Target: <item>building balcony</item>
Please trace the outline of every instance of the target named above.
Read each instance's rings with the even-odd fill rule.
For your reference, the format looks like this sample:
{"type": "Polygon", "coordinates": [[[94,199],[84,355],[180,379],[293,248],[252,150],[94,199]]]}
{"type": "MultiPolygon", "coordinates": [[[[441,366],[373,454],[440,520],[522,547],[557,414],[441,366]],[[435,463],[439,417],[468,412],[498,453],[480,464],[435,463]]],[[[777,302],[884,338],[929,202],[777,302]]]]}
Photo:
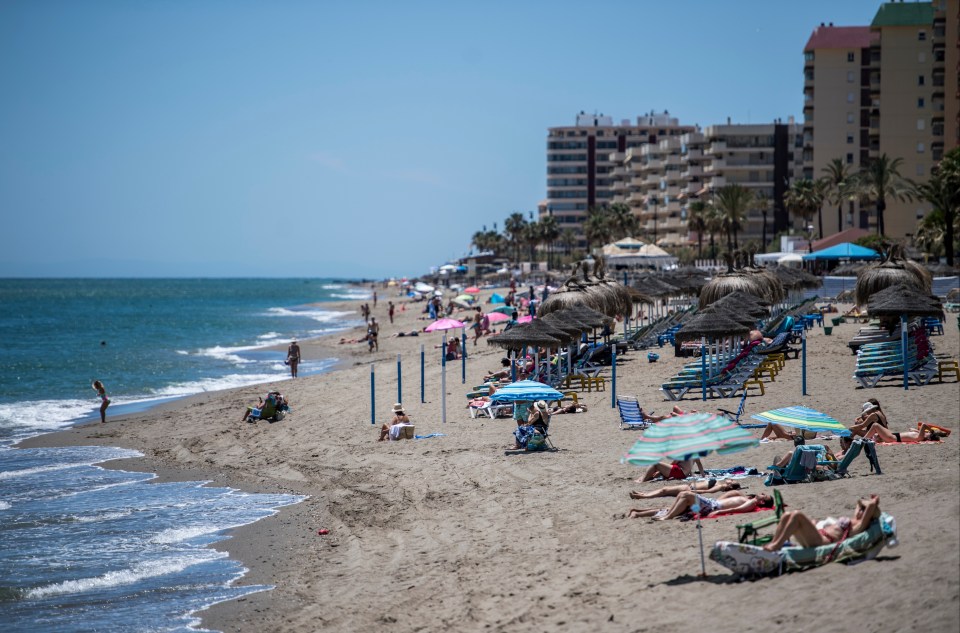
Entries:
{"type": "Polygon", "coordinates": [[[722,176],[715,176],[709,180],[707,184],[710,189],[715,190],[723,187],[727,185],[727,179],[722,176]]]}
{"type": "Polygon", "coordinates": [[[681,155],[681,161],[684,162],[692,160],[698,160],[703,158],[703,152],[702,148],[688,148],[685,154],[681,155]]]}
{"type": "Polygon", "coordinates": [[[703,170],[705,174],[714,173],[725,168],[726,166],[726,161],[722,159],[715,159],[708,164],[704,166],[703,170]]]}
{"type": "Polygon", "coordinates": [[[726,151],[727,147],[727,143],[724,141],[714,141],[707,147],[706,152],[709,154],[717,154],[726,151]]]}
{"type": "Polygon", "coordinates": [[[665,172],[665,180],[669,183],[676,183],[684,179],[680,170],[671,169],[665,172]]]}
{"type": "Polygon", "coordinates": [[[644,180],[644,185],[658,187],[661,177],[660,173],[652,173],[648,174],[644,180]]]}
{"type": "Polygon", "coordinates": [[[669,196],[673,199],[680,195],[681,191],[681,187],[678,185],[672,185],[661,189],[661,196],[669,196]]]}
{"type": "Polygon", "coordinates": [[[679,154],[672,154],[665,157],[664,162],[665,166],[679,166],[681,162],[681,158],[679,154]]]}
{"type": "Polygon", "coordinates": [[[611,178],[622,178],[628,176],[628,171],[625,167],[619,166],[611,170],[609,173],[611,178]]]}
{"type": "Polygon", "coordinates": [[[684,179],[688,179],[692,177],[699,176],[703,175],[704,171],[702,166],[698,165],[689,165],[685,170],[680,173],[680,177],[684,179]]]}
{"type": "Polygon", "coordinates": [[[626,157],[626,152],[613,152],[608,155],[609,162],[618,163],[623,162],[626,157]]]}
{"type": "Polygon", "coordinates": [[[663,160],[655,159],[648,159],[645,165],[645,170],[648,171],[655,170],[659,171],[663,169],[664,165],[663,160]]]}
{"type": "Polygon", "coordinates": [[[635,177],[630,179],[629,183],[631,187],[635,188],[639,188],[644,186],[645,180],[643,177],[635,177]]]}

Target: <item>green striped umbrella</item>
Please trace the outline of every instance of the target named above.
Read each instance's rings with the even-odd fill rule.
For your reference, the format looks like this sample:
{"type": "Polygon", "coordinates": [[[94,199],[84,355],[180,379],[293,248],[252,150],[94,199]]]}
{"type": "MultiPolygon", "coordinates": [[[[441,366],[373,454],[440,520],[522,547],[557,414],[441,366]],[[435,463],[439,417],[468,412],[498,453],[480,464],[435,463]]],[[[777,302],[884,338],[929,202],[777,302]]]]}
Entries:
{"type": "Polygon", "coordinates": [[[518,311],[516,307],[508,306],[502,306],[495,308],[491,311],[494,312],[501,313],[510,316],[514,311],[518,311]]]}
{"type": "Polygon", "coordinates": [[[712,451],[721,454],[737,452],[758,445],[759,441],[752,433],[740,427],[723,416],[707,413],[697,413],[664,419],[660,422],[649,427],[620,461],[638,466],[648,466],[664,460],[680,461],[704,456],[712,451]]]}
{"type": "Polygon", "coordinates": [[[833,418],[816,410],[802,406],[793,406],[773,410],[751,416],[752,418],[764,423],[769,423],[815,432],[832,432],[842,436],[850,436],[850,431],[842,424],[833,418]]]}

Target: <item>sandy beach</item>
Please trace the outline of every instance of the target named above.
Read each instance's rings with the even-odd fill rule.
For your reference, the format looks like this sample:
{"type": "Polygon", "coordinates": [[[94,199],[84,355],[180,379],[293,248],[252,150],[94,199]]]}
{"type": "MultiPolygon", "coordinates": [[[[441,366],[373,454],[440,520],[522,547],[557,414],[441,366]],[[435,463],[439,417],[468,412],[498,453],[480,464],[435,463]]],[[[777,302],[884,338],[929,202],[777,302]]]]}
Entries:
{"type": "MultiPolygon", "coordinates": [[[[373,314],[381,324],[380,351],[369,353],[365,344],[338,344],[339,337],[362,337],[361,329],[301,343],[305,358],[338,357],[336,372],[191,397],[143,413],[34,438],[24,446],[107,445],[140,449],[145,458],[112,463],[113,467],[157,472],[162,479],[208,480],[246,490],[311,495],[307,501],[233,532],[233,538],[218,544],[251,569],[240,583],[274,585],[276,589],[218,605],[200,614],[204,627],[226,631],[813,631],[958,631],[960,618],[960,432],[940,444],[879,446],[883,476],[871,475],[866,458],[855,460],[849,479],[780,487],[787,505],[816,517],[851,515],[857,499],[878,493],[882,509],[896,517],[900,544],[875,560],[851,566],[836,564],[777,578],[737,583],[725,568],[707,560],[707,579],[698,578],[700,562],[694,523],[621,519],[630,508],[666,506],[664,500],[630,501],[628,491],[661,484],[634,484],[640,469],[618,463],[638,433],[620,430],[610,391],[579,394],[589,412],[555,417],[550,430],[559,452],[505,455],[514,424],[510,419],[470,419],[464,394],[489,371],[499,368],[500,349],[470,342],[466,384],[461,383],[459,360],[447,366],[447,424],[440,423],[439,333],[395,338],[391,334],[422,329],[420,307],[382,292],[373,314]],[[377,425],[387,421],[397,396],[397,353],[403,358],[403,402],[419,434],[444,433],[443,438],[379,443],[370,419],[370,366],[376,367],[377,425]],[[293,410],[281,423],[241,423],[243,410],[269,389],[283,391],[293,410]],[[426,402],[420,403],[419,345],[427,349],[426,402]],[[390,325],[386,304],[388,298],[407,306],[390,325]]],[[[892,380],[873,390],[858,389],[852,376],[855,360],[846,344],[860,326],[845,322],[827,336],[817,327],[808,337],[808,397],[801,396],[800,361],[791,360],[763,396],[746,399],[747,414],[802,403],[851,424],[867,397],[879,399],[895,432],[925,420],[960,429],[960,384],[950,381],[905,391],[892,380]]],[[[684,363],[665,348],[658,363],[650,365],[641,351],[625,355],[618,366],[618,393],[638,396],[643,408],[664,414],[670,407],[658,387],[684,363]]],[[[744,465],[762,469],[793,445],[779,440],[734,455],[706,457],[708,469],[744,465]]],[[[740,516],[703,521],[702,541],[735,540],[740,516]]],[[[955,315],[948,315],[945,335],[932,338],[937,354],[957,358],[960,348],[955,315]]],[[[691,408],[736,408],[737,399],[703,402],[686,399],[691,408]]],[[[760,477],[744,480],[751,493],[765,491],[760,477]]],[[[360,302],[324,304],[331,309],[358,310],[360,302]]]]}

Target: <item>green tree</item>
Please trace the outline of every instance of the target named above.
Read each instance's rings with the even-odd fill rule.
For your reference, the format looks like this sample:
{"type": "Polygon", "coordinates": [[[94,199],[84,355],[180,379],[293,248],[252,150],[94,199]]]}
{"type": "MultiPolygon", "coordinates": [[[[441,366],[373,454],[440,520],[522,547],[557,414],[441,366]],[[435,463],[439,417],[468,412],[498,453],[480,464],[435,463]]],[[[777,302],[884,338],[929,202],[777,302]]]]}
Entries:
{"type": "Polygon", "coordinates": [[[628,205],[621,203],[614,203],[607,208],[607,215],[612,231],[611,237],[614,239],[620,239],[626,237],[633,237],[639,233],[639,220],[628,205]]]}
{"type": "Polygon", "coordinates": [[[813,217],[823,205],[823,194],[821,186],[815,181],[808,179],[800,179],[793,182],[784,197],[785,204],[790,212],[803,219],[805,229],[809,224],[813,217]]]}
{"type": "Polygon", "coordinates": [[[702,200],[693,200],[687,205],[688,221],[688,229],[696,232],[698,241],[697,258],[702,260],[702,250],[703,234],[706,229],[707,219],[708,213],[707,206],[702,200]]]}
{"type": "Polygon", "coordinates": [[[714,203],[711,201],[706,204],[705,219],[706,230],[708,230],[710,247],[710,259],[717,260],[717,249],[715,241],[715,235],[723,231],[723,218],[722,214],[714,203]]]}
{"type": "Polygon", "coordinates": [[[885,232],[884,213],[887,205],[887,200],[903,201],[911,199],[912,183],[898,172],[903,158],[891,158],[885,153],[879,157],[872,160],[856,174],[853,183],[853,190],[861,198],[875,203],[877,214],[877,229],[879,235],[884,236],[885,232]]]}
{"type": "MultiPolygon", "coordinates": [[[[842,159],[836,158],[821,170],[825,174],[820,180],[825,198],[830,202],[837,205],[838,217],[838,232],[843,231],[843,205],[851,196],[850,188],[851,182],[851,173],[849,165],[842,159]]],[[[819,232],[823,238],[822,217],[821,213],[819,232]]]]}
{"type": "Polygon", "coordinates": [[[960,148],[955,148],[946,154],[925,186],[918,187],[915,192],[919,197],[931,203],[935,209],[940,211],[942,215],[943,238],[944,248],[948,265],[953,266],[955,261],[956,243],[956,226],[960,218],[960,148]]]}
{"type": "Polygon", "coordinates": [[[559,225],[556,218],[550,214],[541,218],[538,223],[539,227],[540,236],[543,242],[547,247],[548,267],[553,268],[553,257],[554,245],[561,234],[559,225]]]}
{"type": "Polygon", "coordinates": [[[738,247],[737,234],[746,219],[747,212],[753,201],[754,195],[752,191],[738,184],[731,184],[723,187],[716,192],[715,201],[716,207],[722,219],[722,226],[727,235],[728,251],[738,247]]]}
{"type": "Polygon", "coordinates": [[[564,228],[560,235],[560,240],[565,249],[565,253],[569,258],[572,253],[573,248],[577,243],[578,241],[576,232],[570,228],[564,228]]]}
{"type": "Polygon", "coordinates": [[[943,253],[946,244],[943,212],[937,208],[918,222],[914,238],[917,244],[925,253],[929,253],[935,257],[939,257],[943,253]]]}
{"type": "Polygon", "coordinates": [[[520,248],[525,238],[525,229],[527,222],[522,213],[515,212],[506,218],[504,225],[504,231],[508,240],[513,247],[514,252],[515,262],[519,262],[520,258],[520,248]]]}
{"type": "Polygon", "coordinates": [[[583,228],[587,242],[587,248],[588,254],[592,249],[594,244],[598,242],[602,244],[609,241],[612,231],[609,215],[606,209],[601,207],[593,207],[588,210],[588,215],[583,225],[583,228]]]}

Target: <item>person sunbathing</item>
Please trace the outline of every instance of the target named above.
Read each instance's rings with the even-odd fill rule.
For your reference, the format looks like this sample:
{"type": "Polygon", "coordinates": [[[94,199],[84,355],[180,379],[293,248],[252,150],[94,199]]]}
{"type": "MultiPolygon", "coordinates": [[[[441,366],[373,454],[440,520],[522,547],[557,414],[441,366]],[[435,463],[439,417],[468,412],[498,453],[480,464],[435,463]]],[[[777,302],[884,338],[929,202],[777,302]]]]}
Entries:
{"type": "Polygon", "coordinates": [[[806,439],[812,439],[816,436],[816,432],[795,429],[771,423],[768,423],[761,436],[761,441],[766,440],[772,436],[776,439],[793,439],[798,435],[806,439]]]}
{"type": "Polygon", "coordinates": [[[816,523],[801,511],[788,511],[782,515],[773,539],[762,548],[769,551],[779,551],[791,537],[798,545],[805,547],[814,547],[836,543],[863,532],[880,516],[879,499],[878,495],[872,495],[868,501],[857,500],[857,508],[853,519],[846,517],[835,518],[829,517],[816,523]]]}
{"type": "Polygon", "coordinates": [[[943,436],[927,425],[922,423],[918,430],[910,430],[899,432],[892,432],[879,424],[874,424],[864,437],[869,440],[892,443],[916,443],[926,441],[938,441],[943,436]]]}
{"type": "Polygon", "coordinates": [[[670,509],[631,509],[628,514],[628,518],[651,518],[655,520],[667,520],[686,515],[691,518],[697,513],[701,518],[714,517],[723,514],[733,514],[753,512],[758,508],[771,508],[775,504],[772,496],[764,494],[752,495],[746,495],[741,491],[731,491],[721,494],[716,500],[688,490],[680,493],[670,509]],[[695,505],[700,507],[698,513],[692,509],[695,505]]]}
{"type": "Polygon", "coordinates": [[[646,499],[662,497],[676,497],[685,492],[690,491],[703,494],[711,494],[720,493],[742,489],[739,483],[729,480],[722,480],[718,481],[714,478],[709,478],[708,480],[692,482],[689,484],[683,484],[671,486],[666,486],[656,490],[646,492],[632,491],[629,494],[630,498],[635,499],[646,499]]]}
{"type": "Polygon", "coordinates": [[[653,416],[655,415],[645,413],[641,407],[641,414],[646,421],[656,423],[669,418],[695,413],[697,413],[697,410],[682,410],[679,406],[675,405],[671,408],[671,412],[663,416],[653,416]]]}
{"type": "Polygon", "coordinates": [[[862,414],[855,419],[855,424],[849,428],[852,434],[861,436],[865,436],[875,424],[879,424],[885,428],[889,428],[889,424],[885,414],[881,409],[879,402],[875,399],[871,398],[862,405],[862,414]]]}
{"type": "Polygon", "coordinates": [[[650,466],[641,478],[637,479],[637,483],[641,483],[661,478],[667,480],[681,480],[691,476],[693,466],[695,463],[702,477],[705,473],[702,464],[698,458],[675,461],[668,463],[661,462],[650,466]]]}
{"type": "Polygon", "coordinates": [[[579,404],[571,403],[567,405],[561,405],[550,409],[549,411],[550,415],[567,414],[579,413],[587,411],[587,404],[579,404]]]}
{"type": "Polygon", "coordinates": [[[509,379],[511,374],[511,362],[509,358],[502,358],[501,360],[502,370],[491,372],[484,376],[484,382],[487,382],[491,380],[500,380],[509,379]]]}

